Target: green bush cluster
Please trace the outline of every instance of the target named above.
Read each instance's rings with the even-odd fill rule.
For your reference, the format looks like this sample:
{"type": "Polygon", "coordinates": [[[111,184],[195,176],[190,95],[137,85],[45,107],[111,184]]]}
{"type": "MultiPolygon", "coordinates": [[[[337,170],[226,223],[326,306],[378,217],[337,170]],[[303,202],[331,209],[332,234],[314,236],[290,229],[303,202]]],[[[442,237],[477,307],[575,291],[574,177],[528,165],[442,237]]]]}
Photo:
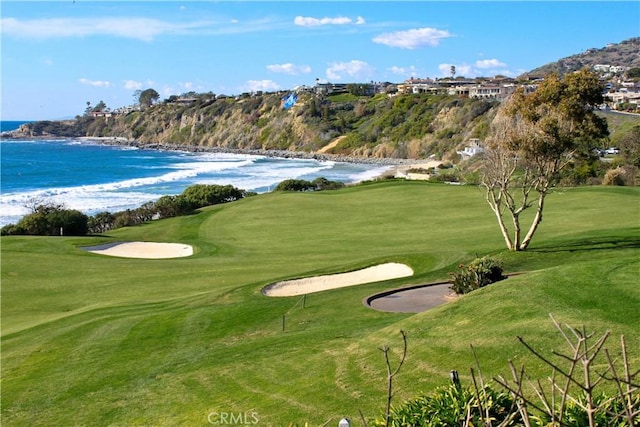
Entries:
{"type": "Polygon", "coordinates": [[[319,177],[311,181],[299,179],[288,179],[280,182],[273,191],[317,191],[337,189],[344,187],[344,183],[337,181],[331,181],[323,177],[319,177]]]}
{"type": "Polygon", "coordinates": [[[465,294],[495,282],[502,280],[506,278],[503,274],[503,267],[501,262],[489,257],[483,257],[474,259],[468,266],[460,264],[458,272],[451,273],[451,289],[457,294],[465,294]]]}
{"type": "MultiPolygon", "coordinates": [[[[496,391],[487,385],[477,393],[474,389],[469,387],[465,388],[455,384],[450,384],[406,402],[392,409],[390,413],[389,427],[415,427],[419,426],[432,427],[459,426],[484,426],[488,417],[494,425],[508,426],[516,425],[520,417],[514,417],[508,421],[512,415],[515,407],[513,399],[509,393],[496,391]]],[[[385,420],[377,419],[373,424],[377,427],[387,426],[385,420]]]]}
{"type": "Polygon", "coordinates": [[[76,210],[65,209],[63,205],[49,204],[40,204],[33,208],[31,213],[25,216],[15,224],[10,224],[3,227],[0,232],[1,235],[66,235],[80,236],[88,234],[88,216],[76,210]]]}
{"type": "MultiPolygon", "coordinates": [[[[625,413],[625,407],[638,414],[640,410],[640,393],[631,394],[626,402],[618,396],[612,396],[605,393],[600,393],[592,396],[593,404],[596,409],[593,414],[593,418],[596,426],[621,427],[628,427],[630,426],[627,420],[615,415],[625,413]]],[[[583,409],[588,406],[586,394],[577,399],[568,401],[562,417],[564,423],[569,426],[584,427],[589,427],[589,414],[583,409]]],[[[541,417],[535,417],[539,420],[539,425],[550,425],[551,421],[550,416],[546,415],[541,417]]]]}
{"type": "MultiPolygon", "coordinates": [[[[485,426],[489,425],[500,426],[524,426],[522,417],[511,393],[504,391],[496,391],[488,385],[477,391],[472,387],[465,388],[452,384],[404,402],[391,410],[388,427],[412,427],[485,426]]],[[[595,426],[629,427],[628,421],[616,414],[624,414],[626,406],[633,411],[640,410],[640,394],[630,395],[627,402],[618,397],[601,393],[594,396],[592,404],[597,408],[593,415],[595,426]]],[[[556,413],[556,420],[561,417],[563,426],[590,427],[589,416],[585,409],[588,405],[586,396],[575,401],[569,400],[562,414],[556,413]]],[[[528,409],[527,414],[530,425],[542,427],[555,425],[549,415],[537,413],[528,409]]],[[[374,426],[379,427],[387,425],[384,419],[375,419],[374,426]]]]}
{"type": "Polygon", "coordinates": [[[160,219],[186,215],[201,207],[231,202],[255,194],[231,186],[196,184],[185,189],[182,194],[163,196],[154,202],[148,202],[137,208],[114,213],[102,212],[90,217],[76,210],[65,209],[63,205],[42,204],[32,209],[32,213],[24,217],[16,224],[10,224],[3,227],[0,231],[1,235],[73,235],[100,234],[112,229],[143,224],[154,219],[160,219]]]}

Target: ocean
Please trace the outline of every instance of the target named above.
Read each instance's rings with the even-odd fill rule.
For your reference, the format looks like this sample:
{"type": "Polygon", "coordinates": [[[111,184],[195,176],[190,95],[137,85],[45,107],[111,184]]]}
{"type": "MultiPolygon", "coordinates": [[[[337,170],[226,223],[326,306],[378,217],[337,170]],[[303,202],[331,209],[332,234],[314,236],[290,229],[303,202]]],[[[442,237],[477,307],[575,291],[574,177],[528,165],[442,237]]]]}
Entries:
{"type": "MultiPolygon", "coordinates": [[[[177,195],[193,184],[233,185],[238,188],[259,193],[271,191],[277,184],[286,179],[301,179],[312,180],[318,177],[324,177],[330,180],[353,183],[373,178],[388,170],[390,166],[301,159],[288,159],[229,153],[199,153],[142,149],[131,147],[105,145],[95,141],[65,139],[61,140],[0,140],[0,226],[16,222],[29,212],[28,206],[32,206],[34,202],[63,204],[67,209],[76,209],[88,215],[106,211],[113,212],[136,208],[147,202],[156,200],[163,195],[177,195]]],[[[2,122],[3,131],[15,129],[23,122],[2,122]]]]}

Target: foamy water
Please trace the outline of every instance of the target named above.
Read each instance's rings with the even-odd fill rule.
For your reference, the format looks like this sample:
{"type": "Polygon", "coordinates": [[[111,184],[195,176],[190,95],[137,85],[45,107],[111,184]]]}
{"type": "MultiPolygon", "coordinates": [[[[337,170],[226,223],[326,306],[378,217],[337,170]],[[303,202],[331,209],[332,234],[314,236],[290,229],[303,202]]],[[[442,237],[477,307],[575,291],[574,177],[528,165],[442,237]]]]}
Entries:
{"type": "Polygon", "coordinates": [[[66,208],[79,210],[90,215],[104,211],[114,212],[134,208],[165,195],[181,194],[189,185],[200,184],[231,185],[248,191],[267,192],[285,179],[314,179],[321,176],[331,180],[352,183],[373,178],[387,170],[388,166],[344,163],[309,159],[286,159],[223,153],[199,153],[160,151],[101,145],[87,141],[69,139],[58,141],[1,141],[2,179],[0,183],[0,226],[17,222],[35,202],[63,204],[66,208]]]}

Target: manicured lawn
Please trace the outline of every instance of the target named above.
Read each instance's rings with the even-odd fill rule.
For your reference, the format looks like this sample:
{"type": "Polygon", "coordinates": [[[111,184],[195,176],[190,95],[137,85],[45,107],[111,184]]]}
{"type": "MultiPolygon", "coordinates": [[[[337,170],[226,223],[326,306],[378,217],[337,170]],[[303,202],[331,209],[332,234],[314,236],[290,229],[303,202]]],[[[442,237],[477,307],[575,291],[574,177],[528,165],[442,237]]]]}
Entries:
{"type": "Polygon", "coordinates": [[[519,335],[543,349],[564,348],[548,316],[577,327],[583,324],[598,334],[611,330],[610,350],[619,351],[619,335],[625,333],[636,369],[640,363],[640,189],[600,187],[564,189],[549,197],[542,225],[527,253],[507,253],[491,212],[479,188],[390,181],[319,193],[271,193],[205,209],[201,213],[85,238],[2,237],[2,424],[7,426],[42,425],[206,425],[210,412],[257,415],[260,425],[317,425],[346,416],[359,426],[359,409],[369,418],[381,416],[385,399],[385,368],[380,346],[401,350],[400,329],[407,331],[410,355],[397,380],[395,403],[448,382],[449,370],[457,369],[465,383],[474,364],[470,346],[474,346],[487,378],[507,372],[507,360],[526,363],[533,375],[548,375],[515,339],[519,335]],[[362,305],[363,298],[383,289],[441,279],[477,255],[493,254],[503,260],[506,270],[524,273],[427,312],[413,315],[376,312],[362,305]],[[299,298],[267,298],[259,290],[274,280],[345,271],[389,261],[407,263],[416,271],[414,277],[309,295],[304,309],[299,298]],[[197,249],[194,257],[169,260],[120,259],[87,253],[78,247],[123,240],[189,243],[197,249]]]}

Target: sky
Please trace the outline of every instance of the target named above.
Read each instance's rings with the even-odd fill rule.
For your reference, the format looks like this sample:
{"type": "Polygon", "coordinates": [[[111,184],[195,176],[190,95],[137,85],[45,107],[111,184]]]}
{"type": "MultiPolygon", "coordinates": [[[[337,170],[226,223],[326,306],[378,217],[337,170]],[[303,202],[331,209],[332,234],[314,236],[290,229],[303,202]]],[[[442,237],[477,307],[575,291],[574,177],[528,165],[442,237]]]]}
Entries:
{"type": "Polygon", "coordinates": [[[162,99],[192,91],[231,95],[257,91],[293,90],[300,85],[313,86],[317,81],[334,83],[385,82],[399,83],[409,78],[434,78],[450,76],[454,64],[457,76],[470,77],[504,75],[514,77],[558,59],[640,36],[640,1],[521,2],[517,1],[408,1],[278,1],[105,1],[67,0],[47,1],[0,1],[1,72],[0,120],[58,120],[82,115],[89,101],[93,106],[101,100],[112,109],[133,104],[135,91],[154,88],[162,99]]]}

